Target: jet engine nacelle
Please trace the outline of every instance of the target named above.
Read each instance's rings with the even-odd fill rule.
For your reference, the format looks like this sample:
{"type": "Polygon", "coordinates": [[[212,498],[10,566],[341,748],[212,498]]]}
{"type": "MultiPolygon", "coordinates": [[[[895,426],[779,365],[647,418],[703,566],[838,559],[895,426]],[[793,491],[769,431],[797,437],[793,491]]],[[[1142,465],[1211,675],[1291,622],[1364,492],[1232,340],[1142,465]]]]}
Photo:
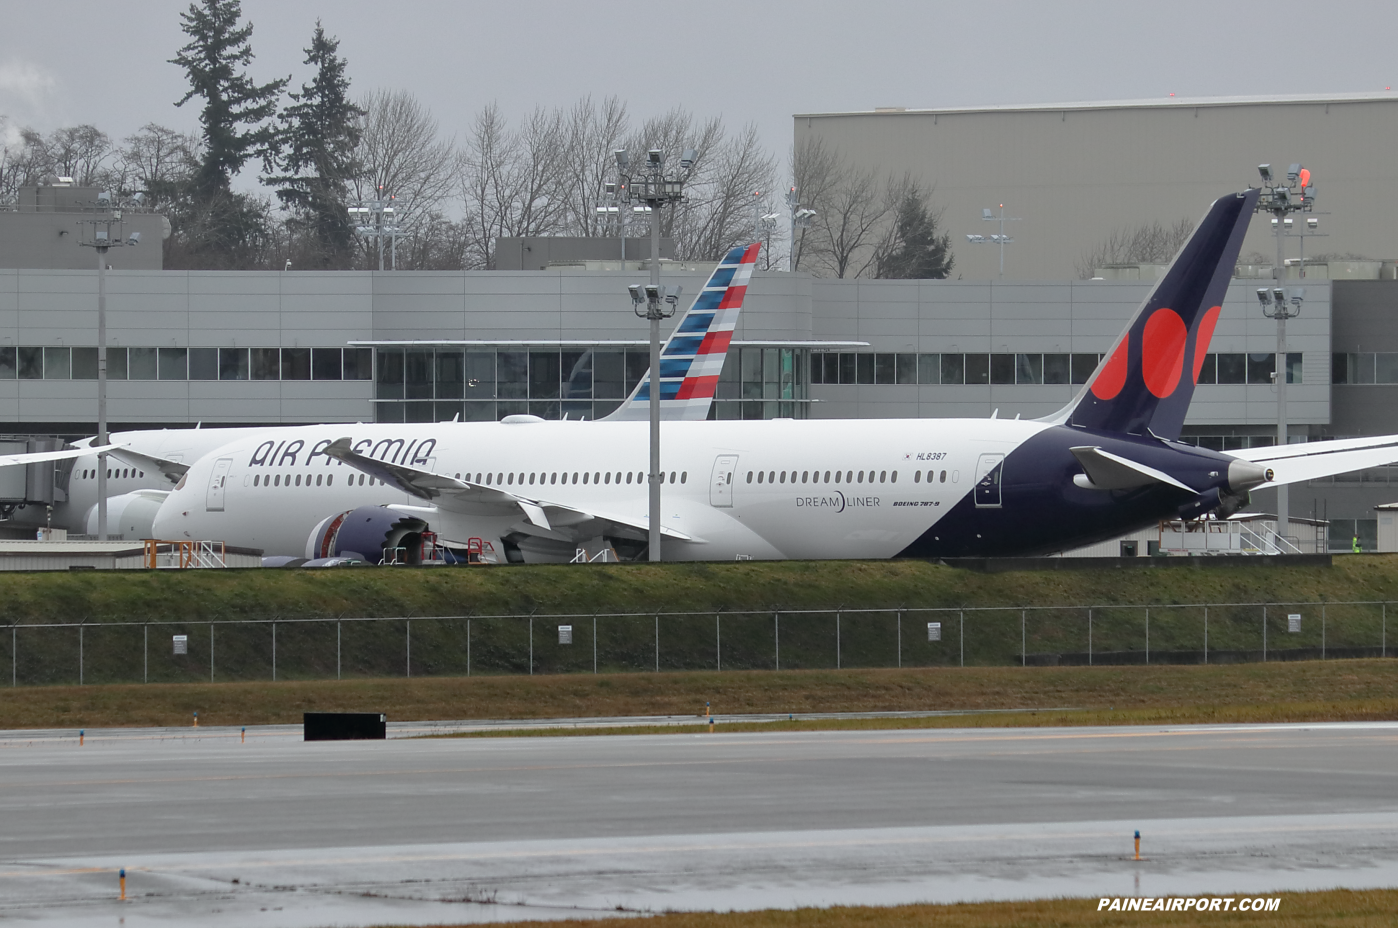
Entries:
{"type": "Polygon", "coordinates": [[[421,518],[383,507],[361,507],[333,515],[319,522],[308,537],[305,554],[308,559],[356,555],[368,564],[380,564],[386,560],[413,565],[421,563],[423,533],[428,530],[428,523],[421,518]]]}
{"type": "MultiPolygon", "coordinates": [[[[126,541],[154,538],[153,523],[162,504],[169,491],[144,489],[110,497],[107,501],[109,535],[121,535],[126,541]]],[[[86,533],[95,537],[98,533],[98,507],[94,504],[87,512],[85,521],[86,533]]]]}

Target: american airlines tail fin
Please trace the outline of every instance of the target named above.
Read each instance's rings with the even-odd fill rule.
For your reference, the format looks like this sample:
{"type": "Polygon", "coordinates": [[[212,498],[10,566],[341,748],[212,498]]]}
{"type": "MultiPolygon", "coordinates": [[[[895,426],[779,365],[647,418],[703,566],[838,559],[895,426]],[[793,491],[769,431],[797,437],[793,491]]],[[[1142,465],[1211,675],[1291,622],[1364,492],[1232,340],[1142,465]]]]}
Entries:
{"type": "MultiPolygon", "coordinates": [[[[732,248],[719,264],[661,349],[659,379],[661,418],[667,420],[703,420],[707,417],[760,246],[753,244],[732,248]]],[[[600,421],[641,420],[648,418],[651,381],[655,372],[648,371],[633,392],[618,409],[600,421]]]]}
{"type": "Polygon", "coordinates": [[[1173,440],[1179,436],[1259,192],[1251,189],[1217,199],[1078,396],[1049,420],[1102,431],[1145,434],[1173,440]]]}

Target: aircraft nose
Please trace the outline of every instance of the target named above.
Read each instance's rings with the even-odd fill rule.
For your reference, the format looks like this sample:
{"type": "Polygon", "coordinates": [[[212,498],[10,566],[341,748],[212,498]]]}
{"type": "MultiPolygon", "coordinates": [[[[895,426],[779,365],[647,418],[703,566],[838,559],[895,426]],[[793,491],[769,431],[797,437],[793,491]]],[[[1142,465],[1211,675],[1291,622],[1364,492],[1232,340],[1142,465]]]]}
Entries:
{"type": "Polygon", "coordinates": [[[1227,474],[1227,480],[1230,489],[1236,492],[1250,489],[1256,487],[1273,479],[1273,473],[1271,469],[1252,462],[1236,459],[1229,463],[1227,474]]]}

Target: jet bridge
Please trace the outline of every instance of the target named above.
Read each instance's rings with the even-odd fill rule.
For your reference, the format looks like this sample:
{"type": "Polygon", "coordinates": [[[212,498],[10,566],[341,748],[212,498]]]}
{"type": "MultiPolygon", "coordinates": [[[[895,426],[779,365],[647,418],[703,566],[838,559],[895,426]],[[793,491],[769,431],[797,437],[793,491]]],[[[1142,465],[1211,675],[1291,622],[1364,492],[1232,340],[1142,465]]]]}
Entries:
{"type": "MultiPolygon", "coordinates": [[[[50,461],[31,464],[0,467],[0,519],[8,520],[16,510],[29,506],[47,507],[67,500],[67,488],[74,461],[70,460],[50,461]]],[[[59,438],[0,437],[0,454],[18,454],[47,452],[63,450],[67,442],[59,438]]]]}

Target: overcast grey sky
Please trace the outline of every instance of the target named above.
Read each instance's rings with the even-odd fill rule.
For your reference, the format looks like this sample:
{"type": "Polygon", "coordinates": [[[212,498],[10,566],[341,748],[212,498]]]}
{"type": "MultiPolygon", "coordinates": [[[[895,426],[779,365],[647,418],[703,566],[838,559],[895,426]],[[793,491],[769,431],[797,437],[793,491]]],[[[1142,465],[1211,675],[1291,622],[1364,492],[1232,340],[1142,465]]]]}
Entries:
{"type": "MultiPolygon", "coordinates": [[[[473,113],[494,99],[513,118],[536,105],[566,105],[584,94],[622,96],[637,117],[682,105],[700,116],[721,115],[730,125],[755,122],[768,146],[786,158],[793,113],[868,109],[877,106],[930,107],[1178,96],[1375,91],[1398,83],[1392,50],[1393,3],[1211,0],[1180,2],[917,2],[913,0],[710,0],[706,2],[450,2],[446,0],[349,0],[320,4],[289,0],[243,0],[244,15],[254,23],[254,79],[291,75],[295,86],[307,77],[301,54],[319,14],[328,32],[340,36],[356,91],[385,85],[410,90],[433,110],[447,134],[464,131],[473,113]]],[[[174,108],[185,87],[180,69],[166,62],[184,42],[178,14],[189,0],[50,0],[40,3],[5,0],[0,38],[0,114],[42,131],[89,122],[120,139],[148,121],[188,130],[196,127],[196,103],[174,108]]]]}

